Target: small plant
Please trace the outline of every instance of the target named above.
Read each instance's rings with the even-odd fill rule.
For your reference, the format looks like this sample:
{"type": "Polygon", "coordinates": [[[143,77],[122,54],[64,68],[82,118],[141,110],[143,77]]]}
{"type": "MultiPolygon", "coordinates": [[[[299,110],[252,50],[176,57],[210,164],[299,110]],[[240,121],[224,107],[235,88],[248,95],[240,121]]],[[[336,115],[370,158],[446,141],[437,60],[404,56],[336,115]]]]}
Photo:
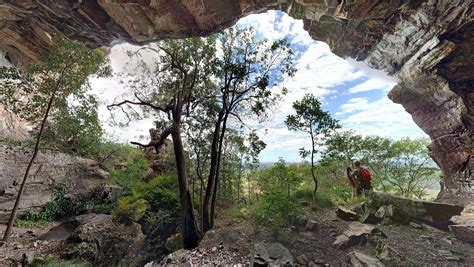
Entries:
{"type": "Polygon", "coordinates": [[[254,211],[253,216],[255,223],[257,227],[265,226],[270,228],[276,234],[280,228],[284,227],[289,225],[291,217],[296,215],[299,212],[297,207],[294,203],[290,201],[286,195],[280,192],[276,192],[278,193],[265,194],[261,197],[260,201],[254,211]]]}
{"type": "Polygon", "coordinates": [[[44,222],[50,222],[77,215],[86,210],[87,202],[79,199],[73,200],[67,197],[67,189],[65,185],[61,184],[55,189],[57,190],[55,198],[51,201],[46,204],[40,212],[35,212],[30,210],[18,218],[19,219],[15,223],[18,225],[37,225],[39,226],[44,224],[44,222]]]}
{"type": "Polygon", "coordinates": [[[149,163],[146,159],[144,155],[140,155],[128,162],[127,167],[123,170],[113,171],[110,175],[110,179],[123,188],[126,192],[131,192],[134,187],[145,177],[149,169],[149,163]]]}
{"type": "Polygon", "coordinates": [[[93,265],[89,262],[78,259],[69,260],[65,261],[59,259],[51,258],[45,258],[43,259],[34,259],[31,265],[33,267],[66,267],[64,266],[71,267],[92,267],[93,265]]]}
{"type": "Polygon", "coordinates": [[[114,217],[118,219],[121,222],[136,222],[142,218],[149,207],[149,205],[146,200],[132,196],[121,198],[118,202],[117,208],[113,213],[114,217]]]}

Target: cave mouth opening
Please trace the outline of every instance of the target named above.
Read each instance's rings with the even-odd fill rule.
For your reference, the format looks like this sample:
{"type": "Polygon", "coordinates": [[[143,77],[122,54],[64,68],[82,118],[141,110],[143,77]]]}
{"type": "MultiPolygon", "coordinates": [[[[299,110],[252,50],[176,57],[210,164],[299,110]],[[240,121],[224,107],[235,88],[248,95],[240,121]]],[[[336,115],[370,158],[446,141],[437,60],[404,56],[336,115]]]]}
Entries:
{"type": "MultiPolygon", "coordinates": [[[[332,53],[330,48],[326,43],[314,40],[303,27],[303,21],[294,19],[282,11],[268,11],[264,13],[248,15],[237,22],[238,27],[255,27],[257,38],[264,38],[271,41],[286,38],[295,52],[294,65],[297,71],[294,77],[285,79],[271,90],[279,92],[283,88],[288,89],[288,93],[271,112],[270,119],[262,123],[252,120],[245,122],[251,127],[256,129],[261,139],[267,143],[267,148],[262,151],[260,158],[261,162],[276,162],[280,156],[291,162],[301,162],[298,150],[294,148],[308,146],[307,138],[289,131],[283,122],[288,114],[293,113],[291,103],[302,98],[307,93],[315,95],[323,102],[324,108],[330,112],[332,116],[340,121],[344,130],[351,130],[358,134],[365,135],[376,135],[395,139],[428,137],[414,122],[410,116],[401,105],[393,103],[386,95],[397,82],[396,78],[388,75],[382,71],[372,69],[365,64],[350,58],[344,59],[332,53]]],[[[105,106],[125,93],[122,84],[115,78],[95,79],[93,85],[94,91],[105,105],[100,106],[100,116],[107,132],[114,138],[124,142],[147,138],[148,129],[153,125],[153,119],[145,119],[134,122],[124,128],[119,128],[109,124],[110,118],[110,113],[105,106]]],[[[114,71],[118,72],[131,65],[126,51],[133,51],[140,48],[129,44],[119,44],[111,48],[110,58],[114,71]]]]}

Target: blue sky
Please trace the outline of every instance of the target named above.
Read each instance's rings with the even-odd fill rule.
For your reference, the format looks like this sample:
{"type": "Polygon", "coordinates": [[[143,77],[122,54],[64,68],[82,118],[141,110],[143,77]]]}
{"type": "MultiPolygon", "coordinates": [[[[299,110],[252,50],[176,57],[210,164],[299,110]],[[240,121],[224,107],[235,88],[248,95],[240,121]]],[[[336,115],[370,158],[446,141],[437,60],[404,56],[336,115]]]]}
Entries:
{"type": "MultiPolygon", "coordinates": [[[[245,122],[252,127],[258,128],[259,137],[267,143],[267,147],[261,154],[259,159],[263,162],[272,162],[283,156],[287,162],[301,161],[298,152],[299,148],[309,145],[309,138],[303,134],[288,131],[283,122],[288,114],[292,113],[291,103],[300,99],[307,93],[311,93],[319,97],[323,103],[323,108],[329,111],[336,119],[340,120],[343,129],[353,130],[362,135],[377,135],[396,139],[404,137],[416,138],[426,136],[416,125],[409,114],[405,112],[402,106],[391,102],[387,96],[388,91],[397,83],[396,78],[387,76],[384,72],[370,69],[364,63],[349,59],[342,59],[331,53],[329,48],[325,43],[312,40],[308,33],[303,30],[303,21],[295,20],[280,11],[270,11],[263,14],[250,15],[240,20],[238,24],[243,26],[250,25],[256,29],[259,37],[276,40],[285,37],[290,41],[292,47],[296,53],[295,64],[298,73],[292,78],[287,78],[271,90],[279,91],[284,86],[290,91],[279,104],[272,109],[270,119],[262,123],[250,120],[245,122]]],[[[146,136],[153,120],[144,120],[133,123],[127,128],[119,128],[109,124],[110,116],[104,105],[100,109],[100,115],[107,132],[116,139],[123,141],[134,141],[142,135],[146,136]]],[[[120,98],[124,92],[119,82],[111,77],[107,79],[96,79],[92,83],[99,98],[106,104],[110,104],[116,97],[120,98]]],[[[114,70],[119,71],[127,62],[126,51],[135,48],[130,45],[121,45],[113,48],[110,56],[114,70]]]]}

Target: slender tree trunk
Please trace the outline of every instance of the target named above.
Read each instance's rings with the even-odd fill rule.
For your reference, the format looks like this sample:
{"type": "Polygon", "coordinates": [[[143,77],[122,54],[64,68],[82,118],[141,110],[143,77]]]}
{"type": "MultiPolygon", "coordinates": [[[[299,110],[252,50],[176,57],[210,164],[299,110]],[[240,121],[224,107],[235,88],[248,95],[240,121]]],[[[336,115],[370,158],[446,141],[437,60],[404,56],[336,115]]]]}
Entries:
{"type": "Polygon", "coordinates": [[[179,187],[179,192],[181,209],[182,213],[182,235],[184,247],[187,249],[191,249],[197,247],[200,238],[193,210],[194,210],[190,192],[189,192],[187,180],[187,174],[185,160],[184,150],[180,134],[179,128],[179,122],[175,122],[175,128],[171,135],[172,135],[177,171],[179,187]]]}
{"type": "Polygon", "coordinates": [[[53,103],[56,96],[57,89],[59,88],[59,82],[56,89],[53,92],[49,100],[47,108],[40,126],[40,130],[37,137],[34,149],[33,154],[28,164],[27,168],[23,177],[23,180],[19,190],[7,227],[4,234],[3,241],[7,242],[10,236],[13,225],[15,221],[21,198],[25,188],[27,179],[29,175],[32,166],[35,160],[39,150],[39,146],[44,129],[53,103]]]}
{"type": "Polygon", "coordinates": [[[224,111],[221,111],[216,122],[213,134],[213,138],[211,148],[211,154],[209,174],[207,184],[206,190],[204,198],[203,211],[203,217],[201,218],[203,222],[203,234],[212,228],[211,223],[210,214],[211,207],[212,195],[214,191],[214,187],[216,186],[215,179],[216,178],[215,173],[217,168],[217,164],[219,148],[218,149],[219,143],[219,136],[222,120],[224,115],[224,111]]]}
{"type": "Polygon", "coordinates": [[[215,206],[217,194],[217,190],[219,186],[219,175],[220,167],[224,136],[226,128],[226,124],[228,116],[225,112],[225,110],[222,110],[215,125],[213,136],[213,140],[211,150],[211,162],[208,183],[206,190],[205,200],[204,201],[205,205],[204,214],[204,233],[213,228],[214,224],[215,210],[215,206]]]}
{"type": "Polygon", "coordinates": [[[195,179],[192,179],[192,198],[194,201],[195,193],[195,179]]]}
{"type": "Polygon", "coordinates": [[[204,215],[204,206],[203,202],[204,196],[204,189],[203,191],[204,182],[201,176],[200,181],[200,219],[200,231],[203,235],[204,231],[203,223],[204,215]]]}
{"type": "Polygon", "coordinates": [[[215,182],[214,191],[212,197],[210,215],[210,223],[212,229],[214,227],[215,213],[215,209],[217,197],[217,189],[219,184],[219,180],[221,161],[222,152],[225,133],[228,114],[225,114],[222,125],[221,133],[219,143],[218,157],[215,175],[215,182]]]}
{"type": "Polygon", "coordinates": [[[251,193],[252,189],[251,191],[252,187],[251,189],[250,175],[248,175],[248,192],[249,198],[248,202],[250,206],[251,204],[251,193]]]}
{"type": "Polygon", "coordinates": [[[315,150],[314,152],[315,143],[313,133],[311,128],[310,134],[312,143],[311,152],[311,172],[312,178],[314,182],[314,187],[312,199],[312,207],[313,209],[317,207],[316,192],[317,194],[318,186],[318,181],[315,174],[314,167],[314,156],[315,150]]]}

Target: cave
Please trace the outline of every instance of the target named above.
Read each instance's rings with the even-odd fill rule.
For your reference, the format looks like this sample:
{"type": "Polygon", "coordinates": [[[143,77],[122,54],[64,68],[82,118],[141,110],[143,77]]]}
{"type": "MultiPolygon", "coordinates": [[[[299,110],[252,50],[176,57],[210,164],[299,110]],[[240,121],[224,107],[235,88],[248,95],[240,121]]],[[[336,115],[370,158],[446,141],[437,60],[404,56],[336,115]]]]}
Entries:
{"type": "Polygon", "coordinates": [[[143,0],[23,1],[14,0],[0,3],[0,50],[7,54],[10,62],[21,68],[38,60],[38,56],[52,48],[52,36],[61,35],[84,43],[91,47],[106,47],[123,42],[142,44],[168,38],[180,38],[192,36],[205,36],[228,27],[244,16],[269,10],[282,10],[295,19],[303,19],[305,28],[313,39],[326,42],[334,53],[344,58],[350,57],[363,62],[372,68],[383,70],[399,79],[399,83],[389,92],[389,97],[393,102],[401,104],[421,129],[430,136],[432,142],[430,146],[431,155],[441,169],[446,188],[441,197],[441,201],[461,203],[471,202],[474,195],[474,74],[474,4],[471,0],[435,1],[323,0],[223,0],[185,1],[143,0]]]}

